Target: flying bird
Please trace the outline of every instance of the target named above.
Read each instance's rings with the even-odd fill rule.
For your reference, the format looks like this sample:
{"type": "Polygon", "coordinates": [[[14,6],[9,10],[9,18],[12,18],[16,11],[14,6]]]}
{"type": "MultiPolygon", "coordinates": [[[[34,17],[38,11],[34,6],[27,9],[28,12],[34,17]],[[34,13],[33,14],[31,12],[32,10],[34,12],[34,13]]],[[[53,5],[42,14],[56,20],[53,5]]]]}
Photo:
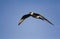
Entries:
{"type": "Polygon", "coordinates": [[[40,14],[38,14],[34,12],[28,12],[30,13],[23,16],[22,17],[19,21],[18,25],[19,25],[27,18],[31,16],[32,17],[38,19],[44,20],[51,24],[51,25],[55,25],[54,24],[50,22],[50,21],[40,14]]]}

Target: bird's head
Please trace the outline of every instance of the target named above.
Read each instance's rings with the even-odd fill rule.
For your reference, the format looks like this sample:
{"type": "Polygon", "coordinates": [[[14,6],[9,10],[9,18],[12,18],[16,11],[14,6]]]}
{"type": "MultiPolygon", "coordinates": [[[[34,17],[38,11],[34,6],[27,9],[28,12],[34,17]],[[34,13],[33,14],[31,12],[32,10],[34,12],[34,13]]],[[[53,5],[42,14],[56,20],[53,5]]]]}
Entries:
{"type": "Polygon", "coordinates": [[[35,12],[30,12],[31,15],[35,14],[33,13],[35,12]]]}

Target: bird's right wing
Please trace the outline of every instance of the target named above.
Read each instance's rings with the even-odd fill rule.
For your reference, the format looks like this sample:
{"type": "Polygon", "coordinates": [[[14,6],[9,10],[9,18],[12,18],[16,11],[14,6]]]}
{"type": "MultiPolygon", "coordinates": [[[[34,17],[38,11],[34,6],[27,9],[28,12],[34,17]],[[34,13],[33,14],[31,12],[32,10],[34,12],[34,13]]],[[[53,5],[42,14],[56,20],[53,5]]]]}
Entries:
{"type": "Polygon", "coordinates": [[[20,25],[24,20],[30,16],[30,14],[27,14],[23,16],[19,21],[18,25],[20,25]]]}

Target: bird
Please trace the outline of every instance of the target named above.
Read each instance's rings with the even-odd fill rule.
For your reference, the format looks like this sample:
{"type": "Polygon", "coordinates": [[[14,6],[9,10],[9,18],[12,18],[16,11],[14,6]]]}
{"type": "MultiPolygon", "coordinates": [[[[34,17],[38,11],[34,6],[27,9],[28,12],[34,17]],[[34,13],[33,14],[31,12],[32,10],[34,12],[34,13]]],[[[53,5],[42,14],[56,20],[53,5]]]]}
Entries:
{"type": "Polygon", "coordinates": [[[23,15],[21,19],[19,21],[18,25],[20,25],[26,18],[30,17],[30,16],[34,18],[43,20],[44,22],[44,20],[51,24],[51,25],[55,25],[54,24],[50,22],[50,21],[40,14],[38,14],[34,12],[29,12],[29,14],[23,15]]]}

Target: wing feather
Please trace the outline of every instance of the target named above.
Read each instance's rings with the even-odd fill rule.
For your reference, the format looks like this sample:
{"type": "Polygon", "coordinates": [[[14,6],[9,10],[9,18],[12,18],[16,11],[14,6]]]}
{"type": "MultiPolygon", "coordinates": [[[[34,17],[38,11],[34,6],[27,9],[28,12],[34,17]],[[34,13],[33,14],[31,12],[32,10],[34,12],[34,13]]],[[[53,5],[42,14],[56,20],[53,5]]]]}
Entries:
{"type": "Polygon", "coordinates": [[[30,14],[27,14],[23,16],[22,17],[19,21],[18,25],[20,25],[24,20],[30,16],[30,14]]]}
{"type": "Polygon", "coordinates": [[[54,25],[54,24],[50,22],[50,21],[40,14],[39,14],[41,19],[46,21],[52,25],[54,25]]]}
{"type": "Polygon", "coordinates": [[[55,25],[54,24],[50,22],[50,21],[40,14],[37,14],[35,13],[33,14],[39,17],[39,19],[44,20],[51,24],[51,25],[55,25]]]}

